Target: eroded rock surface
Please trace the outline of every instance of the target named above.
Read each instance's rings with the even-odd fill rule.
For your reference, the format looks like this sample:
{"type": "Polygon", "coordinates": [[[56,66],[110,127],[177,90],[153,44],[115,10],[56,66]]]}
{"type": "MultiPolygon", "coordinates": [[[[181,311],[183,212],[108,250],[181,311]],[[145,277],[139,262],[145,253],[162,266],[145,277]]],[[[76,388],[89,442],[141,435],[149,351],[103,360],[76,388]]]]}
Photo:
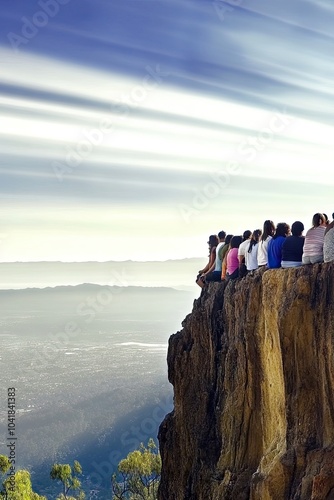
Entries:
{"type": "Polygon", "coordinates": [[[174,409],[161,424],[159,435],[163,466],[159,500],[214,500],[218,499],[253,500],[280,500],[291,499],[313,500],[334,499],[334,262],[293,269],[258,271],[253,275],[228,284],[211,284],[194,303],[193,312],[182,322],[183,330],[172,336],[169,341],[168,360],[169,381],[174,385],[174,409]]]}

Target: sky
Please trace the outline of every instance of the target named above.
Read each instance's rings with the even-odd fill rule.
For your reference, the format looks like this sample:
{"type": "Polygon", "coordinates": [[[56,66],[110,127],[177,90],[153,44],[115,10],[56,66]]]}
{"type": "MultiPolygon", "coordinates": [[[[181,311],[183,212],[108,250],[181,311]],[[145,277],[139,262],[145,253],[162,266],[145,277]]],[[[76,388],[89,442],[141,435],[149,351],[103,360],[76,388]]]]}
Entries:
{"type": "Polygon", "coordinates": [[[0,26],[0,140],[1,152],[0,175],[1,204],[0,221],[0,261],[68,261],[159,260],[207,256],[207,237],[221,230],[234,234],[262,227],[264,219],[282,222],[302,221],[307,229],[315,212],[334,213],[332,165],[334,70],[334,5],[331,0],[96,0],[13,0],[1,3],[0,26]]]}

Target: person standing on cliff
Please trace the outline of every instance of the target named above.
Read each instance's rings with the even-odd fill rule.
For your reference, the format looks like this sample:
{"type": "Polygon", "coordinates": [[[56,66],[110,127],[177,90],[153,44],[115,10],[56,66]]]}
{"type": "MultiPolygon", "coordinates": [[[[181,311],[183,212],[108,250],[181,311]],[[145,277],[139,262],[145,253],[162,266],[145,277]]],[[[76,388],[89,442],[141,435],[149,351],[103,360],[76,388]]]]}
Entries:
{"type": "Polygon", "coordinates": [[[326,220],[325,216],[321,213],[316,213],[313,217],[312,222],[313,226],[307,231],[304,244],[302,260],[303,264],[313,264],[323,262],[324,258],[323,251],[325,231],[326,231],[326,220]]]}
{"type": "Polygon", "coordinates": [[[268,247],[268,263],[267,265],[269,269],[280,268],[282,259],[282,247],[284,242],[286,238],[290,233],[290,226],[286,223],[278,223],[277,225],[275,234],[269,242],[268,247]]]}

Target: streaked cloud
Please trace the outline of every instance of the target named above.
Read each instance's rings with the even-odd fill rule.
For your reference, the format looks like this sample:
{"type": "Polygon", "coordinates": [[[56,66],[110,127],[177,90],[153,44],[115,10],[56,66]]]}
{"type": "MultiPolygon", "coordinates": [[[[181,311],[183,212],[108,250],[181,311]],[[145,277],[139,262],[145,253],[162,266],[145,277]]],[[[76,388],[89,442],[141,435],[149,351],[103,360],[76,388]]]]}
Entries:
{"type": "MultiPolygon", "coordinates": [[[[208,234],[219,230],[242,231],[245,226],[261,226],[263,218],[301,218],[306,226],[312,212],[322,210],[332,213],[329,196],[331,186],[333,121],[330,104],[333,97],[333,39],[330,28],[334,19],[333,7],[326,1],[288,2],[242,1],[232,7],[223,19],[217,14],[217,2],[183,1],[97,2],[71,0],[16,53],[4,38],[0,47],[0,139],[2,147],[0,191],[4,201],[1,225],[0,260],[80,260],[134,258],[162,258],[200,255],[208,234]],[[238,222],[231,222],[231,212],[238,222]],[[233,162],[234,172],[228,170],[233,162]]],[[[21,33],[23,16],[31,20],[39,5],[14,0],[5,10],[1,23],[7,32],[21,33]]]]}

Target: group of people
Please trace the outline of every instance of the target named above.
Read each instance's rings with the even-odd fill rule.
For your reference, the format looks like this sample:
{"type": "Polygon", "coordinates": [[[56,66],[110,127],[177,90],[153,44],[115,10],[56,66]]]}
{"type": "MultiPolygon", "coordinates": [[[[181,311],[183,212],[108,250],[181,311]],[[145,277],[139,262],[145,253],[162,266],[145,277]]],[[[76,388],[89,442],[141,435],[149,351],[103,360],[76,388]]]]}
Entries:
{"type": "Polygon", "coordinates": [[[199,271],[196,282],[202,288],[207,282],[218,282],[224,280],[231,280],[241,277],[262,267],[269,269],[297,267],[303,265],[334,261],[334,212],[331,223],[325,213],[315,213],[312,220],[312,226],[303,237],[304,226],[302,222],[296,220],[291,227],[286,223],[281,222],[276,225],[270,220],[266,220],[263,225],[263,229],[257,229],[252,232],[248,230],[244,231],[243,236],[230,234],[226,235],[225,231],[221,231],[216,235],[210,235],[208,243],[209,247],[209,260],[205,268],[199,271]]]}

